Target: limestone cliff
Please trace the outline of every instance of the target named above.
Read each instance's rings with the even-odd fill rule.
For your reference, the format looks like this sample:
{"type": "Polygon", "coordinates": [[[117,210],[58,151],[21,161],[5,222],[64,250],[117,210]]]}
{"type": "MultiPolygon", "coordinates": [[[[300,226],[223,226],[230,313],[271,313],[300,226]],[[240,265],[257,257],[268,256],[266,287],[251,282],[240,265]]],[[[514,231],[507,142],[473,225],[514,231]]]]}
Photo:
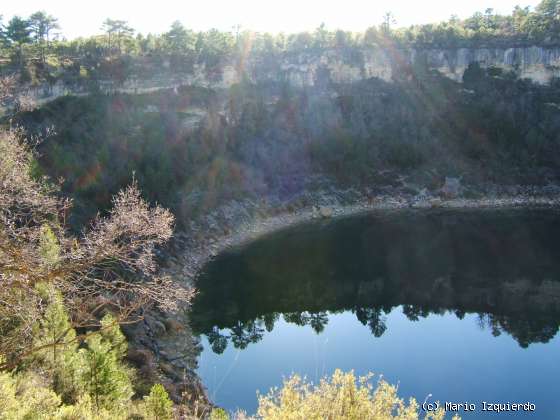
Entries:
{"type": "Polygon", "coordinates": [[[430,69],[434,69],[457,81],[461,81],[464,72],[471,63],[478,63],[483,67],[496,67],[515,72],[520,78],[528,78],[538,83],[545,84],[555,77],[560,77],[560,47],[533,47],[491,48],[426,49],[422,50],[414,49],[409,50],[380,48],[362,50],[351,58],[344,57],[335,50],[327,51],[321,54],[301,54],[288,61],[281,62],[277,69],[263,73],[259,71],[258,63],[253,63],[252,78],[260,81],[284,79],[297,86],[311,86],[317,84],[321,77],[328,76],[333,83],[346,83],[374,77],[391,81],[395,73],[422,62],[426,63],[430,69]]]}
{"type": "MultiPolygon", "coordinates": [[[[379,47],[350,51],[328,50],[267,59],[249,56],[243,63],[228,63],[222,66],[216,74],[216,69],[209,70],[203,65],[195,65],[192,71],[186,72],[182,69],[167,69],[166,74],[156,78],[146,79],[131,76],[121,84],[110,81],[98,81],[94,87],[103,92],[145,93],[165,88],[176,88],[182,85],[192,85],[220,89],[225,89],[238,82],[244,77],[253,82],[265,83],[270,82],[286,82],[295,87],[306,87],[326,85],[330,83],[350,83],[374,77],[389,81],[393,80],[396,74],[405,74],[417,64],[424,63],[431,69],[435,69],[453,80],[461,81],[464,72],[471,63],[478,63],[483,67],[495,67],[514,72],[521,78],[527,78],[541,84],[546,84],[556,77],[560,77],[560,47],[541,46],[529,47],[493,47],[442,49],[402,49],[386,47],[379,47]]],[[[36,86],[23,86],[20,92],[27,95],[39,105],[65,95],[83,95],[91,92],[91,85],[78,84],[66,85],[59,80],[56,84],[44,84],[36,86]]]]}

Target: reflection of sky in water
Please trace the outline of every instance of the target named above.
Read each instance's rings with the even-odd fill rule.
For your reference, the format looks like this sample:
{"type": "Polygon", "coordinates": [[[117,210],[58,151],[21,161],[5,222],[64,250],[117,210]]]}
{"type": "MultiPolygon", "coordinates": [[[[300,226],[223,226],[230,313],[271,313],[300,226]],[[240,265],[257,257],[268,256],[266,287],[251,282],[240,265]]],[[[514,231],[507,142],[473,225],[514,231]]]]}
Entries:
{"type": "MultiPolygon", "coordinates": [[[[316,334],[310,326],[301,327],[286,322],[280,317],[271,333],[265,331],[262,341],[249,344],[245,350],[238,350],[230,344],[221,356],[209,349],[208,340],[203,339],[204,350],[200,358],[198,372],[208,389],[210,399],[230,411],[238,407],[253,413],[257,406],[256,391],[266,393],[271,387],[281,385],[282,379],[293,372],[305,376],[314,381],[338,368],[361,375],[370,371],[384,376],[390,383],[399,384],[399,396],[407,398],[414,395],[421,403],[430,392],[433,400],[460,402],[473,402],[480,406],[481,401],[496,402],[534,402],[537,408],[536,413],[505,413],[498,417],[553,419],[560,413],[560,400],[558,391],[560,340],[557,336],[547,344],[533,343],[525,350],[507,333],[495,338],[488,330],[481,330],[476,315],[468,315],[461,321],[454,314],[432,315],[412,323],[398,307],[387,316],[387,331],[379,338],[374,337],[368,328],[357,321],[355,313],[347,312],[329,316],[329,321],[322,334],[316,334]]],[[[490,418],[497,414],[477,412],[471,416],[461,412],[463,418],[490,418]]]]}

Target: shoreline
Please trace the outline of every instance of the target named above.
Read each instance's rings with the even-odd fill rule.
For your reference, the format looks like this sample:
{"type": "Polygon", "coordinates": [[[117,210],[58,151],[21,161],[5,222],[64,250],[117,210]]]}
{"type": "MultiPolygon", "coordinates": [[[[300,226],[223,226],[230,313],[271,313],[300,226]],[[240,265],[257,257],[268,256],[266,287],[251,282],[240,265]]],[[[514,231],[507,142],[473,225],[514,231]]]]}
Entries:
{"type": "Polygon", "coordinates": [[[410,205],[406,202],[385,203],[379,204],[368,204],[360,203],[353,205],[328,208],[333,211],[331,215],[322,215],[318,209],[309,209],[286,215],[274,216],[247,230],[234,235],[227,239],[225,246],[218,251],[223,252],[235,247],[243,246],[266,235],[321,219],[338,219],[366,214],[381,211],[396,211],[410,209],[488,209],[529,208],[533,206],[544,207],[560,207],[560,197],[554,201],[549,198],[540,197],[530,202],[512,197],[511,199],[489,200],[476,200],[454,199],[441,202],[433,206],[431,203],[410,205]]]}
{"type": "MultiPolygon", "coordinates": [[[[175,269],[179,268],[176,264],[183,265],[180,271],[172,270],[188,287],[196,287],[196,278],[205,265],[222,252],[246,245],[251,242],[279,231],[318,220],[331,220],[360,215],[378,211],[395,211],[409,209],[427,210],[448,209],[470,209],[474,210],[540,208],[560,208],[560,193],[551,195],[536,195],[532,196],[518,195],[469,199],[460,197],[444,199],[437,197],[419,200],[414,197],[394,196],[364,197],[352,204],[313,205],[262,217],[255,217],[251,220],[243,220],[236,226],[227,226],[228,234],[217,234],[211,232],[205,239],[192,241],[187,232],[179,232],[177,236],[176,249],[173,256],[175,269]]],[[[204,230],[204,226],[197,226],[196,231],[204,230]]]]}
{"type": "MultiPolygon", "coordinates": [[[[340,191],[308,193],[306,202],[295,206],[290,202],[243,200],[230,202],[191,222],[189,229],[177,232],[170,248],[163,252],[164,273],[175,277],[179,285],[196,288],[196,278],[206,265],[221,253],[247,244],[265,236],[300,225],[317,221],[333,220],[376,212],[387,212],[413,210],[424,211],[454,209],[490,210],[503,209],[560,209],[560,188],[552,192],[537,188],[528,193],[503,195],[493,197],[489,195],[474,199],[460,198],[443,198],[433,195],[425,196],[393,192],[382,195],[353,192],[346,195],[346,200],[340,200],[340,191]]],[[[199,337],[194,335],[191,329],[188,312],[166,313],[151,310],[142,326],[131,334],[138,348],[148,348],[154,355],[156,365],[168,388],[178,390],[170,394],[174,400],[180,401],[181,389],[187,389],[205,405],[213,406],[204,384],[197,373],[199,356],[202,350],[199,337]],[[177,329],[169,325],[183,325],[177,329]],[[176,346],[181,341],[185,346],[176,346]]]]}

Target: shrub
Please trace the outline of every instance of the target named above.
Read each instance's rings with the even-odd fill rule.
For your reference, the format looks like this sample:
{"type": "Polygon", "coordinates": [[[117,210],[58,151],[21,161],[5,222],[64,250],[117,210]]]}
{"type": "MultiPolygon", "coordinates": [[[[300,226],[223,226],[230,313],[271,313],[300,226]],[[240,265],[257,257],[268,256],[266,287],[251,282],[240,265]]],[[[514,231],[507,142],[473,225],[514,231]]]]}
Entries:
{"type": "Polygon", "coordinates": [[[210,420],[229,420],[230,418],[226,411],[224,409],[218,408],[214,408],[216,409],[213,409],[210,416],[210,420]]]}
{"type": "Polygon", "coordinates": [[[40,378],[36,375],[31,373],[19,377],[15,377],[9,373],[3,372],[0,375],[0,418],[9,420],[24,419],[49,419],[54,417],[61,403],[60,398],[51,390],[43,385],[40,378]]]}
{"type": "MultiPolygon", "coordinates": [[[[284,382],[284,386],[280,389],[273,389],[267,396],[259,396],[259,403],[257,418],[269,420],[306,419],[330,419],[351,420],[368,419],[387,420],[392,419],[407,420],[420,419],[419,406],[415,399],[411,398],[408,404],[398,397],[396,388],[384,381],[380,381],[375,391],[369,381],[372,375],[356,378],[352,372],[346,374],[337,369],[330,379],[322,379],[318,385],[314,386],[295,375],[284,382]]],[[[424,419],[440,420],[444,418],[446,412],[439,410],[425,415],[424,419]]]]}
{"type": "Polygon", "coordinates": [[[150,419],[157,420],[169,420],[173,418],[173,404],[168,395],[164,387],[160,384],[155,384],[151,389],[149,396],[144,397],[146,413],[150,419]]]}
{"type": "Polygon", "coordinates": [[[91,335],[86,339],[87,348],[79,350],[81,369],[81,380],[83,388],[92,398],[98,411],[101,408],[111,409],[116,406],[124,406],[129,401],[133,394],[131,379],[131,371],[122,363],[123,351],[123,343],[124,339],[117,324],[112,319],[108,314],[102,321],[102,329],[100,333],[91,335]]]}
{"type": "MultiPolygon", "coordinates": [[[[45,307],[44,298],[35,286],[42,283],[59,291],[68,312],[72,314],[72,327],[90,325],[98,322],[97,314],[92,312],[102,302],[108,307],[112,307],[119,322],[137,315],[136,311],[156,305],[164,310],[177,310],[179,301],[189,301],[191,292],[179,286],[171,287],[171,278],[158,275],[154,249],[171,238],[174,217],[168,211],[158,206],[152,208],[142,198],[136,184],[120,192],[113,200],[113,208],[107,217],[97,217],[90,229],[78,238],[74,237],[65,229],[63,217],[69,206],[67,201],[56,197],[56,189],[45,179],[35,179],[33,175],[34,155],[24,140],[22,131],[0,129],[0,277],[4,286],[0,290],[0,354],[5,357],[2,368],[13,368],[34,352],[50,345],[57,347],[56,341],[38,343],[32,329],[43,316],[45,307]]],[[[68,322],[61,319],[52,322],[68,322]]]]}

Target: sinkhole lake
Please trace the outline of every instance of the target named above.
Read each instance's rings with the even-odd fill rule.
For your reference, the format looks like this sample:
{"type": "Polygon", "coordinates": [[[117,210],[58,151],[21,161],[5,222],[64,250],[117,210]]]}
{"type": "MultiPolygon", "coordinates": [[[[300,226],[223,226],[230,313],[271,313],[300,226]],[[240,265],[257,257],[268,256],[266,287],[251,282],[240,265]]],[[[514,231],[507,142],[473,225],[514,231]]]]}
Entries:
{"type": "Polygon", "coordinates": [[[253,414],[257,407],[256,392],[266,393],[273,386],[281,386],[283,378],[295,372],[315,382],[338,368],[361,375],[371,372],[398,386],[399,396],[431,401],[476,403],[478,411],[460,414],[464,418],[502,417],[560,419],[558,383],[560,376],[560,340],[557,335],[560,321],[560,212],[552,210],[435,210],[431,209],[371,213],[342,219],[320,221],[287,229],[222,254],[208,264],[197,281],[199,291],[190,315],[194,332],[201,335],[203,348],[197,369],[213,402],[228,410],[241,409],[253,414]],[[535,412],[480,413],[482,402],[534,402],[535,412]]]}

